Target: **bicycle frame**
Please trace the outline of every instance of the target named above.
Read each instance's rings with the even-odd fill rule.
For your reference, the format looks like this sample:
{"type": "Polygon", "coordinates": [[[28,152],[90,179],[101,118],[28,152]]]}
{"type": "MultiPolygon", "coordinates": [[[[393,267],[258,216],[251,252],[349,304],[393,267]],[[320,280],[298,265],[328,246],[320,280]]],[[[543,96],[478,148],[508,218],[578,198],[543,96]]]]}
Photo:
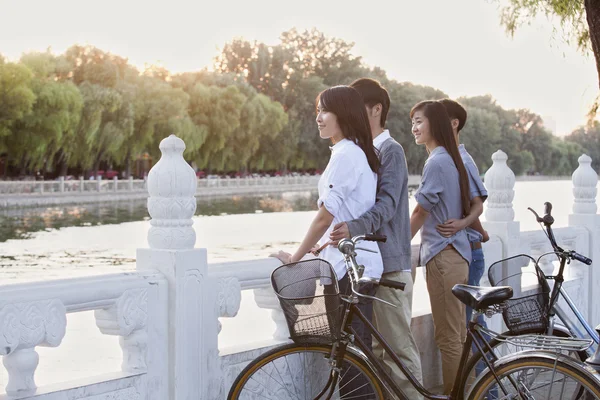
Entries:
{"type": "MultiPolygon", "coordinates": [[[[573,313],[576,318],[596,345],[600,344],[600,338],[595,330],[589,324],[585,318],[578,309],[565,290],[561,287],[559,290],[560,295],[564,300],[573,313]]],[[[566,314],[564,310],[556,303],[553,308],[554,312],[550,315],[551,319],[555,315],[564,325],[567,330],[575,337],[583,338],[585,335],[579,328],[572,323],[570,318],[566,314]]],[[[592,347],[587,352],[593,354],[595,350],[592,347]]]]}
{"type": "MultiPolygon", "coordinates": [[[[583,338],[585,335],[572,321],[558,304],[559,297],[562,297],[586,332],[597,346],[600,342],[600,338],[594,329],[590,326],[585,318],[576,306],[570,297],[562,286],[564,281],[563,274],[567,257],[560,253],[556,255],[560,258],[560,265],[558,274],[554,276],[544,275],[546,280],[553,280],[555,283],[552,289],[548,306],[550,311],[549,312],[550,324],[547,332],[551,335],[553,330],[555,315],[562,322],[567,330],[575,337],[583,338]]],[[[587,350],[589,355],[593,354],[595,349],[591,348],[587,350]]],[[[539,257],[540,258],[547,254],[553,253],[547,253],[539,257]]],[[[563,250],[559,248],[557,250],[563,250]]]]}
{"type": "MultiPolygon", "coordinates": [[[[483,352],[483,346],[486,346],[488,351],[492,354],[492,360],[485,358],[484,361],[490,370],[494,371],[492,363],[499,359],[493,352],[487,340],[484,336],[477,328],[479,326],[475,319],[482,313],[475,312],[467,330],[467,337],[465,342],[463,348],[459,370],[457,376],[462,378],[456,380],[451,395],[441,395],[432,393],[425,388],[414,376],[392,349],[382,335],[360,310],[354,302],[345,308],[344,328],[344,332],[351,334],[354,338],[354,345],[362,352],[378,374],[379,379],[392,391],[392,393],[400,398],[409,400],[385,369],[385,367],[372,350],[367,347],[360,336],[355,331],[351,325],[353,317],[358,317],[366,328],[367,332],[375,338],[390,356],[394,362],[417,391],[426,398],[433,400],[451,400],[458,399],[457,392],[461,382],[465,379],[465,367],[470,354],[470,349],[473,344],[478,348],[480,352],[483,352]]],[[[500,387],[505,391],[502,383],[499,382],[500,387]]],[[[340,350],[345,352],[345,347],[340,350]]]]}
{"type": "MultiPolygon", "coordinates": [[[[550,296],[549,309],[550,324],[547,332],[551,335],[554,323],[554,317],[558,316],[569,332],[575,337],[583,338],[584,334],[570,321],[572,321],[561,308],[558,304],[558,297],[561,296],[565,301],[579,322],[597,346],[600,342],[600,337],[583,316],[562,286],[564,279],[563,274],[567,259],[569,256],[557,243],[552,227],[554,220],[551,215],[552,205],[549,203],[545,203],[546,210],[544,218],[540,218],[536,212],[530,208],[529,209],[535,215],[538,222],[543,223],[545,227],[545,231],[553,249],[553,253],[559,257],[560,261],[560,267],[557,275],[553,276],[544,275],[546,280],[554,280],[555,282],[550,296]]],[[[593,354],[594,350],[590,348],[587,354],[593,354]]],[[[545,255],[550,253],[546,253],[539,257],[538,260],[545,255]]],[[[592,263],[590,259],[588,264],[592,263]]]]}

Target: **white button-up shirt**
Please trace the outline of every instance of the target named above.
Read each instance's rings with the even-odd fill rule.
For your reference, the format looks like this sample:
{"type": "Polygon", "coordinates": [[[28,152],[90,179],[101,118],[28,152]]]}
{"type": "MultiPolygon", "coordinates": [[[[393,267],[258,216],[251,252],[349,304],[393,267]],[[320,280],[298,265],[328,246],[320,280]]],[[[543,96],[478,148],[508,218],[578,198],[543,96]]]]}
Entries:
{"type": "MultiPolygon", "coordinates": [[[[358,145],[347,139],[343,139],[331,148],[332,154],[328,164],[319,181],[318,190],[319,195],[318,206],[324,206],[334,217],[333,222],[319,242],[319,246],[329,242],[329,236],[335,224],[356,219],[375,205],[377,185],[377,175],[370,168],[365,153],[358,145]]],[[[380,278],[383,270],[383,264],[377,243],[364,241],[358,246],[377,252],[373,253],[357,250],[357,262],[365,266],[363,276],[375,278],[380,278]]],[[[334,246],[328,246],[320,254],[320,258],[324,259],[331,263],[339,279],[343,278],[346,273],[344,258],[341,252],[334,246]]]]}

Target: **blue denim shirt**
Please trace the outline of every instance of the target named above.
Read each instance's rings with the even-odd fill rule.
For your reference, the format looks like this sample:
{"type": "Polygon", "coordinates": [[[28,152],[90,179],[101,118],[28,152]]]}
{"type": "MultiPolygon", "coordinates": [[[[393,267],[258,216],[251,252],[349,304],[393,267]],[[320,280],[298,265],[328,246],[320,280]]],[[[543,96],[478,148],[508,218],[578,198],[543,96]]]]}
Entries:
{"type": "Polygon", "coordinates": [[[443,146],[438,146],[430,154],[424,167],[420,185],[415,195],[416,202],[429,213],[421,229],[420,265],[425,265],[450,243],[469,264],[472,258],[470,245],[465,231],[461,230],[451,237],[444,237],[437,231],[436,226],[443,223],[449,219],[461,219],[463,215],[458,171],[451,157],[443,146]]]}
{"type": "MultiPolygon", "coordinates": [[[[460,143],[459,147],[459,151],[469,177],[470,193],[470,198],[481,197],[484,203],[488,196],[488,193],[480,177],[478,169],[473,159],[466,149],[464,145],[460,143]]],[[[466,230],[469,242],[480,242],[482,239],[482,234],[467,226],[466,230]]]]}

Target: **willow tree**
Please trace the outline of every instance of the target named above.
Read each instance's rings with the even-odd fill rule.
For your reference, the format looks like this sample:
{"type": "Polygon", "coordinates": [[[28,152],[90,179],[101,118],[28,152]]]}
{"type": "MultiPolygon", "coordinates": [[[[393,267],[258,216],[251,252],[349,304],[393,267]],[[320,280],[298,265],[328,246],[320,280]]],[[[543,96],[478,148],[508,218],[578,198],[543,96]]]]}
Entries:
{"type": "Polygon", "coordinates": [[[23,65],[12,63],[5,63],[0,56],[0,154],[4,153],[7,149],[6,145],[10,142],[15,122],[30,112],[35,101],[35,95],[31,88],[31,82],[33,75],[30,69],[23,65]]]}

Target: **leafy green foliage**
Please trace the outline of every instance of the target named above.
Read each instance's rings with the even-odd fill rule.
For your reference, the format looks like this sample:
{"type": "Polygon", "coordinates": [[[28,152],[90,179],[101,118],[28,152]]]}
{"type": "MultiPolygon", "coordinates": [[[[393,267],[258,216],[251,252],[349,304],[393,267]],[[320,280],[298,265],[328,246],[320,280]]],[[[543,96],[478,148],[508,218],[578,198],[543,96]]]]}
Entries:
{"type": "MultiPolygon", "coordinates": [[[[418,101],[448,97],[438,89],[389,79],[381,68],[368,68],[352,53],[353,45],[341,39],[328,37],[315,29],[301,32],[293,29],[282,34],[279,43],[275,46],[238,39],[226,44],[215,62],[215,72],[201,71],[173,75],[163,67],[155,66],[139,71],[122,58],[91,46],[73,46],[58,57],[48,52],[25,54],[18,63],[9,63],[0,57],[0,155],[6,154],[11,175],[40,172],[54,175],[91,174],[101,169],[116,169],[131,173],[137,161],[160,158],[159,142],[173,132],[183,138],[187,146],[184,156],[194,167],[216,172],[272,170],[324,169],[330,155],[329,143],[319,137],[315,121],[315,100],[319,92],[330,86],[349,83],[362,76],[378,79],[389,91],[392,105],[388,115],[387,126],[392,134],[404,147],[410,174],[419,174],[427,157],[425,149],[416,145],[411,131],[410,110],[418,101]]],[[[542,118],[527,110],[507,110],[497,105],[490,95],[457,99],[468,109],[469,119],[460,136],[483,173],[491,164],[491,154],[498,149],[505,150],[514,173],[570,174],[577,165],[577,158],[585,148],[597,162],[600,155],[589,151],[589,146],[598,146],[600,128],[596,126],[576,131],[564,142],[544,129],[542,118]]]]}

